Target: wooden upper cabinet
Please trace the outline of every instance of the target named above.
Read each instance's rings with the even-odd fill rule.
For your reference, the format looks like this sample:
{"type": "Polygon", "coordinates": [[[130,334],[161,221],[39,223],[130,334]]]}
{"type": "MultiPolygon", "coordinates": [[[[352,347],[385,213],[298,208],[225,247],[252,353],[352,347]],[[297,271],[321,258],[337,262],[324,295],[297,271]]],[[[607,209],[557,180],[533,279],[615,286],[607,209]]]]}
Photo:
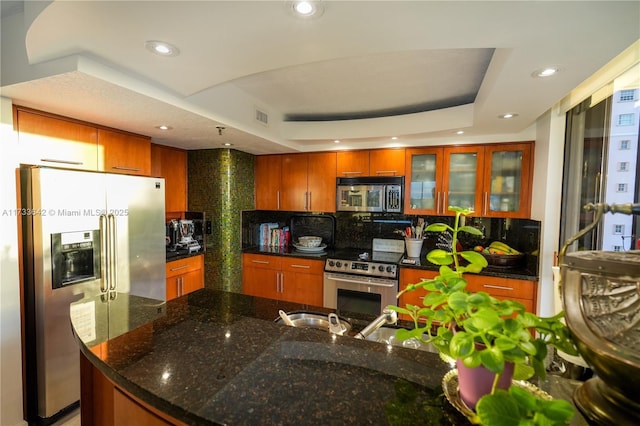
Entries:
{"type": "Polygon", "coordinates": [[[335,211],[336,177],[336,152],[322,152],[320,153],[275,155],[271,156],[260,156],[256,158],[255,169],[255,185],[256,209],[269,210],[331,212],[335,211]]]}
{"type": "Polygon", "coordinates": [[[28,164],[97,171],[98,169],[97,129],[89,125],[35,111],[27,110],[14,106],[15,127],[17,131],[20,150],[20,163],[28,164]]]}
{"type": "Polygon", "coordinates": [[[151,144],[151,175],[165,178],[165,208],[166,212],[183,212],[187,210],[187,151],[185,150],[155,144],[151,144]]]}
{"type": "Polygon", "coordinates": [[[369,151],[369,176],[405,176],[405,149],[380,149],[369,151]]]}
{"type": "Polygon", "coordinates": [[[280,193],[281,181],[282,159],[282,155],[265,155],[256,157],[255,162],[254,184],[255,194],[255,208],[259,210],[280,210],[280,193]]]}
{"type": "Polygon", "coordinates": [[[405,149],[377,149],[375,150],[345,151],[337,151],[337,177],[385,176],[405,176],[405,149]]]}
{"type": "Polygon", "coordinates": [[[483,181],[483,216],[495,217],[524,218],[530,218],[533,164],[533,142],[489,145],[485,147],[485,157],[483,181]]]}
{"type": "Polygon", "coordinates": [[[362,151],[341,151],[337,152],[337,177],[354,177],[369,176],[369,150],[364,150],[362,151]]]}
{"type": "Polygon", "coordinates": [[[149,137],[142,136],[121,132],[104,129],[98,129],[99,162],[100,170],[112,173],[118,173],[147,176],[151,174],[151,141],[149,137]]]}
{"type": "Polygon", "coordinates": [[[307,182],[308,200],[307,211],[320,212],[335,212],[336,208],[336,153],[332,152],[323,152],[321,153],[313,153],[307,154],[308,160],[308,171],[307,182]]]}

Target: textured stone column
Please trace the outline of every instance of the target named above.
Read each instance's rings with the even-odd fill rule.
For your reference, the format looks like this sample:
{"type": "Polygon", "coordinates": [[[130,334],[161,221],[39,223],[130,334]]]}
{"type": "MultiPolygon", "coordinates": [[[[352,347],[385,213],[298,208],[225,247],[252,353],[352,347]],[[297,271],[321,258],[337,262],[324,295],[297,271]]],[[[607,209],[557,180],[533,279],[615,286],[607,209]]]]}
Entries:
{"type": "Polygon", "coordinates": [[[212,234],[206,235],[205,271],[205,286],[230,291],[241,292],[242,275],[241,266],[241,211],[254,209],[254,156],[243,152],[227,149],[210,149],[188,151],[188,207],[190,211],[205,211],[207,221],[212,221],[212,234]]]}

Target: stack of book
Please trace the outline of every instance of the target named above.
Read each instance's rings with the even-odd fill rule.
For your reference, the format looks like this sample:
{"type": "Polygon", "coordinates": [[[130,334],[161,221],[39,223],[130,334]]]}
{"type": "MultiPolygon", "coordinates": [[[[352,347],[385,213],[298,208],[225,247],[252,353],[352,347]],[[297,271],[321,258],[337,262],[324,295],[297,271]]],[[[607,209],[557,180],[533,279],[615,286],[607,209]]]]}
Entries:
{"type": "Polygon", "coordinates": [[[280,227],[279,223],[261,223],[259,229],[259,236],[258,241],[260,246],[273,247],[285,247],[289,245],[290,241],[290,232],[288,226],[280,227]]]}

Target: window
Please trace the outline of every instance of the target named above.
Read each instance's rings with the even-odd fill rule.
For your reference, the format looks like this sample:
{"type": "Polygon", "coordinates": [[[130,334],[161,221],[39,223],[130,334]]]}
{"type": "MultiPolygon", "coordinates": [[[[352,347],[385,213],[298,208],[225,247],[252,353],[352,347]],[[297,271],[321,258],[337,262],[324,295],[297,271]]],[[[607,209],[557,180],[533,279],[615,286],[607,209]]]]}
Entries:
{"type": "Polygon", "coordinates": [[[618,162],[617,165],[617,171],[624,172],[629,171],[629,162],[618,162]]]}
{"type": "Polygon", "coordinates": [[[635,99],[635,90],[633,89],[630,89],[626,90],[622,90],[618,93],[620,93],[619,101],[622,102],[634,101],[635,99]]]}
{"type": "Polygon", "coordinates": [[[620,140],[619,143],[619,150],[629,150],[630,148],[630,140],[620,140]]]}
{"type": "Polygon", "coordinates": [[[613,233],[617,235],[622,235],[624,232],[624,224],[615,224],[614,227],[613,233]]]}
{"type": "Polygon", "coordinates": [[[618,245],[614,245],[613,247],[613,251],[615,252],[619,252],[622,251],[622,246],[618,245]]]}
{"type": "Polygon", "coordinates": [[[618,115],[618,120],[617,124],[620,126],[624,126],[633,125],[634,123],[634,114],[632,113],[624,113],[626,114],[622,114],[618,115]]]}
{"type": "Polygon", "coordinates": [[[618,184],[617,185],[617,192],[627,192],[627,187],[628,187],[627,183],[620,183],[618,184]]]}

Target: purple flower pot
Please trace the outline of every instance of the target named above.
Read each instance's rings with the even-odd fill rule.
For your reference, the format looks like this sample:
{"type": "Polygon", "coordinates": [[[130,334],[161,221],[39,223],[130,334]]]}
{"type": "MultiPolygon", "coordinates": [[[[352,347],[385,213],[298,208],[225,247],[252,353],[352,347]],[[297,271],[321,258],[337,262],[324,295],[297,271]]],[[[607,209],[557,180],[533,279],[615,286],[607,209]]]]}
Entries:
{"type": "MultiPolygon", "coordinates": [[[[470,409],[474,410],[479,399],[485,395],[491,393],[493,382],[495,377],[494,373],[481,366],[473,368],[466,367],[461,360],[456,360],[458,372],[459,393],[461,399],[470,409]]],[[[498,388],[507,390],[512,382],[514,367],[514,363],[506,363],[503,373],[498,383],[498,388]]]]}

